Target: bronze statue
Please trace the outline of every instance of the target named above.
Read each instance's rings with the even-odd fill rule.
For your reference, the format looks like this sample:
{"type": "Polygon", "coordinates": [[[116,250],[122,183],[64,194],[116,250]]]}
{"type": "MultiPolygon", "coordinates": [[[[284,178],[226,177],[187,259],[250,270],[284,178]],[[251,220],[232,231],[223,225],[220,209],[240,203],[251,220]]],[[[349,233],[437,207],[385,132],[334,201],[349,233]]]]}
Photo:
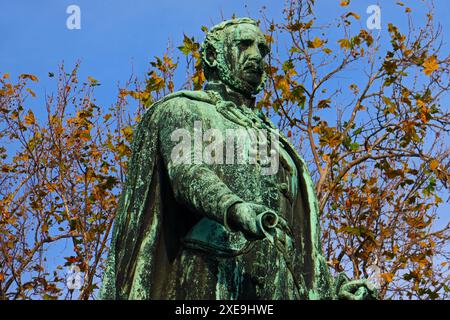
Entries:
{"type": "Polygon", "coordinates": [[[376,297],[376,290],[365,280],[350,281],[343,275],[332,279],[321,250],[318,206],[313,184],[305,164],[288,140],[255,105],[255,96],[263,87],[265,78],[264,59],[269,50],[264,36],[254,20],[245,18],[223,21],[209,31],[201,49],[203,68],[208,82],[203,91],[182,91],[169,95],[157,102],[146,111],[135,132],[127,179],[120,202],[101,293],[102,299],[363,299],[376,297]],[[237,140],[229,137],[230,133],[239,132],[237,140]]]}

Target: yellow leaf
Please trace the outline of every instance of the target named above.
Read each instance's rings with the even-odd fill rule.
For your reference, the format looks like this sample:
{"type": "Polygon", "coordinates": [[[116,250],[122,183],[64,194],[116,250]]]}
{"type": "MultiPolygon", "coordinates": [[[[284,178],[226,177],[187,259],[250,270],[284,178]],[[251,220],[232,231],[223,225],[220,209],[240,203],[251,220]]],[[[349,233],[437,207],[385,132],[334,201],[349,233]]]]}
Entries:
{"type": "Polygon", "coordinates": [[[316,36],[312,42],[310,40],[308,43],[308,47],[313,48],[318,48],[322,46],[323,46],[324,42],[324,41],[317,37],[316,36]]]}
{"type": "Polygon", "coordinates": [[[349,49],[351,48],[351,44],[349,40],[347,39],[341,39],[337,41],[339,42],[337,43],[339,43],[341,48],[345,48],[349,49]]]}
{"type": "Polygon", "coordinates": [[[430,56],[422,65],[424,68],[424,73],[429,76],[435,71],[438,69],[439,65],[437,61],[436,56],[432,55],[434,56],[430,56]]]}
{"type": "Polygon", "coordinates": [[[351,0],[341,0],[340,5],[340,6],[344,7],[349,5],[350,1],[351,0]]]}
{"type": "Polygon", "coordinates": [[[267,44],[273,43],[274,41],[272,36],[268,34],[265,34],[264,36],[266,40],[267,44]]]}
{"type": "Polygon", "coordinates": [[[435,170],[439,165],[439,163],[436,159],[432,159],[434,160],[431,160],[429,165],[431,170],[435,170]]]}
{"type": "Polygon", "coordinates": [[[35,118],[33,112],[30,110],[28,114],[24,118],[25,123],[28,125],[33,125],[35,122],[35,118]]]}
{"type": "Polygon", "coordinates": [[[123,134],[127,137],[128,137],[132,135],[132,127],[129,126],[121,130],[123,134]]]}
{"type": "Polygon", "coordinates": [[[398,250],[398,246],[396,243],[393,247],[393,253],[396,254],[397,254],[398,250]]]}
{"type": "Polygon", "coordinates": [[[128,94],[132,96],[134,99],[139,99],[140,97],[140,93],[137,91],[128,91],[128,94]]]}
{"type": "Polygon", "coordinates": [[[276,89],[282,90],[284,92],[289,92],[290,87],[288,82],[287,82],[285,78],[281,77],[280,77],[276,80],[275,85],[276,89]]]}
{"type": "Polygon", "coordinates": [[[3,76],[3,79],[8,79],[10,75],[9,73],[5,73],[3,76]]]}
{"type": "Polygon", "coordinates": [[[143,91],[145,92],[140,92],[139,95],[139,99],[144,100],[148,99],[150,95],[149,92],[143,91]]]}

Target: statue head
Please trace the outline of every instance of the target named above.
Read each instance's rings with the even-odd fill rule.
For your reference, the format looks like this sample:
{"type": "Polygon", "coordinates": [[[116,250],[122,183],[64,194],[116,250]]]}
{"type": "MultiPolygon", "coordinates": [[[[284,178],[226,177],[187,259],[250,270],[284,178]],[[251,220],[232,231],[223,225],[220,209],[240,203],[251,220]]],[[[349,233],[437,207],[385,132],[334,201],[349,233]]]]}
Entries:
{"type": "Polygon", "coordinates": [[[229,86],[233,89],[247,96],[255,95],[263,89],[266,78],[266,74],[264,70],[264,58],[270,51],[263,33],[258,26],[255,20],[248,18],[240,18],[225,21],[211,28],[201,46],[201,57],[204,70],[205,76],[208,81],[221,81],[229,86]]]}

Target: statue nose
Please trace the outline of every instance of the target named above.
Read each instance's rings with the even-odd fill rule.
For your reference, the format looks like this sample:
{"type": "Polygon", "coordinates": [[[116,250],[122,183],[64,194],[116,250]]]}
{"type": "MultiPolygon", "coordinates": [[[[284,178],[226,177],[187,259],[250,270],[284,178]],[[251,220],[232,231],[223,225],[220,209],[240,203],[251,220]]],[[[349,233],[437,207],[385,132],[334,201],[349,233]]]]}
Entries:
{"type": "Polygon", "coordinates": [[[262,55],[257,45],[255,44],[252,45],[252,46],[248,48],[248,60],[253,60],[258,63],[262,60],[262,55]]]}

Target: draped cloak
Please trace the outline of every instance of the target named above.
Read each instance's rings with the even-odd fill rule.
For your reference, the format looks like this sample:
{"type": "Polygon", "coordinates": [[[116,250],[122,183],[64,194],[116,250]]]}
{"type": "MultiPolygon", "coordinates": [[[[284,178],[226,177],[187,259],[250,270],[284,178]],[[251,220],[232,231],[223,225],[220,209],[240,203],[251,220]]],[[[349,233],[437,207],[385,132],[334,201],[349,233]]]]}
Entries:
{"type": "MultiPolygon", "coordinates": [[[[185,167],[182,172],[177,172],[163,155],[168,153],[169,132],[177,126],[190,126],[194,120],[200,120],[207,124],[220,123],[226,121],[240,125],[245,125],[233,111],[237,108],[235,103],[220,101],[206,91],[181,91],[165,97],[154,104],[145,112],[134,133],[131,158],[128,164],[128,173],[122,194],[120,199],[100,295],[101,299],[169,299],[178,297],[165,294],[165,287],[173,280],[171,274],[174,268],[183,268],[183,260],[179,258],[183,248],[183,240],[193,227],[204,217],[222,224],[227,209],[234,203],[253,200],[237,195],[238,190],[230,188],[206,167],[199,164],[185,167]]],[[[304,299],[332,299],[336,297],[336,283],[330,275],[321,249],[318,204],[313,184],[304,161],[298,154],[287,138],[280,134],[280,139],[296,166],[299,192],[294,202],[294,214],[291,225],[294,236],[294,245],[299,248],[300,262],[296,271],[302,279],[305,292],[304,299]]],[[[259,112],[257,117],[269,127],[276,129],[263,113],[259,112]]],[[[245,175],[250,173],[242,170],[241,176],[232,178],[251,181],[245,175]]],[[[212,298],[222,299],[218,294],[212,298]]],[[[195,271],[202,273],[201,267],[195,271]]]]}

